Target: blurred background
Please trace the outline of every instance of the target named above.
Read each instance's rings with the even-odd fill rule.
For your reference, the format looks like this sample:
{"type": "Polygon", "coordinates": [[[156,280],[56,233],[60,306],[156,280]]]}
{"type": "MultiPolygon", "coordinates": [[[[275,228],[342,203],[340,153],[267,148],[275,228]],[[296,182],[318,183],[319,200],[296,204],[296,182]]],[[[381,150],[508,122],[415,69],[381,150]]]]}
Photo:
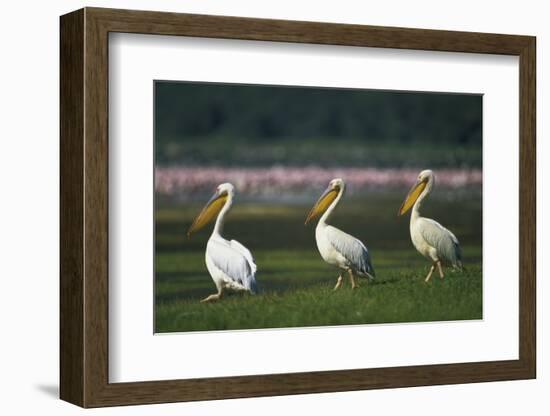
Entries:
{"type": "MultiPolygon", "coordinates": [[[[259,267],[258,281],[270,292],[283,293],[320,284],[333,284],[337,273],[325,264],[318,254],[314,237],[314,225],[305,228],[303,223],[309,210],[332,178],[342,177],[348,188],[333,218],[333,224],[362,240],[370,250],[380,281],[390,281],[400,274],[425,275],[429,265],[415,250],[410,241],[407,217],[397,218],[397,210],[421,169],[433,169],[436,175],[436,186],[422,213],[439,221],[455,233],[463,246],[467,263],[481,267],[482,223],[482,95],[431,93],[157,81],[155,85],[155,173],[156,315],[157,331],[277,326],[316,324],[316,320],[304,322],[298,311],[291,322],[238,323],[226,320],[211,322],[205,317],[189,319],[185,305],[213,292],[214,286],[204,264],[204,252],[210,229],[203,230],[191,239],[187,239],[186,230],[219,183],[232,182],[237,188],[236,202],[225,226],[226,238],[239,240],[253,252],[259,267]]],[[[481,272],[479,268],[477,288],[467,295],[472,302],[456,308],[427,310],[425,315],[398,313],[363,318],[369,322],[415,320],[463,319],[481,316],[481,272]]],[[[341,318],[346,323],[350,316],[341,318]]]]}
{"type": "Polygon", "coordinates": [[[458,189],[481,183],[482,144],[482,97],[477,95],[422,93],[204,83],[156,82],[155,87],[155,134],[156,188],[160,195],[187,201],[204,189],[230,178],[248,197],[284,193],[303,195],[304,189],[315,188],[336,176],[345,176],[353,194],[369,189],[408,185],[418,170],[429,168],[438,170],[438,184],[458,189]]]}

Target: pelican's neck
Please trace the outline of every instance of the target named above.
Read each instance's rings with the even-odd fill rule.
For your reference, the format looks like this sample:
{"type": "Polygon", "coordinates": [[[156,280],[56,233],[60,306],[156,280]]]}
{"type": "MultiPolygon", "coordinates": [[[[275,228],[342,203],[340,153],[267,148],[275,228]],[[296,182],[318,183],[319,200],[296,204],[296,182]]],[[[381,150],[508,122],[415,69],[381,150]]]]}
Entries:
{"type": "Polygon", "coordinates": [[[430,178],[425,188],[418,198],[413,206],[412,212],[411,215],[411,222],[415,221],[416,219],[420,217],[420,209],[422,206],[423,202],[427,197],[430,193],[433,187],[433,179],[430,178]]]}
{"type": "Polygon", "coordinates": [[[343,195],[345,190],[345,185],[344,185],[340,187],[340,190],[337,196],[327,209],[323,214],[320,219],[318,223],[318,226],[323,226],[327,225],[327,221],[328,221],[343,195]]]}
{"type": "Polygon", "coordinates": [[[221,237],[221,233],[223,232],[223,228],[225,219],[225,215],[228,213],[232,206],[233,200],[233,193],[230,192],[226,201],[223,207],[220,211],[217,217],[214,228],[212,233],[212,237],[216,236],[221,237]]]}

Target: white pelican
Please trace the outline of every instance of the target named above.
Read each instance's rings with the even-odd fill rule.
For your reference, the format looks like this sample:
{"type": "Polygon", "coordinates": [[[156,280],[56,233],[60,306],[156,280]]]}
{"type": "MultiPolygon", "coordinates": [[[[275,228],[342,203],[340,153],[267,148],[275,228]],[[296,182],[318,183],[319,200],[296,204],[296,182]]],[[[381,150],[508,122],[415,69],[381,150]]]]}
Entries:
{"type": "Polygon", "coordinates": [[[354,274],[373,280],[375,273],[366,247],[361,241],[350,235],[332,226],[327,224],[327,222],[343,195],[345,190],[345,182],[341,179],[333,179],[329,185],[310,212],[305,222],[305,224],[322,214],[317,226],[315,235],[318,249],[323,259],[328,263],[341,269],[334,290],[338,289],[342,286],[343,280],[342,274],[345,270],[349,273],[352,289],[356,289],[357,285],[354,274]]]}
{"type": "Polygon", "coordinates": [[[221,236],[223,228],[225,216],[232,206],[234,194],[234,186],[228,182],[218,186],[216,191],[192,224],[188,232],[188,236],[202,228],[216,218],[215,226],[207,244],[205,258],[207,268],[217,288],[217,292],[205,298],[200,302],[208,302],[220,299],[226,290],[236,291],[240,292],[245,291],[254,294],[256,290],[256,284],[255,275],[257,268],[250,251],[241,244],[234,240],[228,241],[221,236]]]}
{"type": "Polygon", "coordinates": [[[400,216],[404,214],[413,206],[410,221],[410,229],[411,239],[416,249],[432,263],[430,270],[424,282],[429,281],[437,266],[440,278],[445,277],[442,268],[442,263],[452,266],[454,268],[462,269],[461,251],[458,240],[454,234],[434,220],[420,216],[420,209],[423,201],[433,189],[435,178],[434,173],[430,170],[425,170],[420,173],[414,186],[412,187],[399,210],[398,215],[400,216]]]}

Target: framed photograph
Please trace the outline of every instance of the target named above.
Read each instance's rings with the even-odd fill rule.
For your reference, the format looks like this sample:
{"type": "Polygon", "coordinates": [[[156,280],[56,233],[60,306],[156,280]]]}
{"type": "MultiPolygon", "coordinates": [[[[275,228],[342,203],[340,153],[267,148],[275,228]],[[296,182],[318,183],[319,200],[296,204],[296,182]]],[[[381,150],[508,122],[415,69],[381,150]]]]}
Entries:
{"type": "Polygon", "coordinates": [[[524,379],[536,377],[535,288],[535,158],[535,37],[91,8],[61,16],[61,214],[60,397],[74,404],[92,407],[524,379]]]}

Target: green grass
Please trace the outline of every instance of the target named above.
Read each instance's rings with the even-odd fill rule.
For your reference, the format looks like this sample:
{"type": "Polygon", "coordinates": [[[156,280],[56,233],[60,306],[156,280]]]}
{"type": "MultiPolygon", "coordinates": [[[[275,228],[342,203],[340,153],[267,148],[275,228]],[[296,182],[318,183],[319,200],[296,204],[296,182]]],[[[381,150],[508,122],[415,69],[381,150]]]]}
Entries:
{"type": "Polygon", "coordinates": [[[343,202],[334,220],[334,224],[362,239],[369,248],[377,274],[376,280],[371,283],[361,279],[359,288],[352,291],[348,279],[339,291],[333,292],[338,272],[323,262],[315,246],[313,227],[303,227],[303,218],[309,207],[253,204],[237,205],[228,219],[225,235],[229,238],[236,238],[252,250],[258,266],[257,278],[261,291],[257,296],[233,294],[216,303],[202,304],[198,301],[216,290],[204,264],[204,249],[210,230],[205,230],[189,241],[185,236],[185,231],[199,207],[158,207],[156,219],[156,251],[155,312],[156,332],[171,332],[359,324],[482,319],[481,237],[481,207],[479,201],[461,201],[459,205],[448,201],[430,200],[431,214],[454,231],[462,242],[466,271],[457,273],[448,269],[444,280],[435,275],[429,284],[423,282],[430,265],[411,245],[408,232],[408,218],[396,219],[393,208],[401,196],[379,196],[374,210],[360,200],[343,202]],[[458,206],[464,208],[459,215],[451,209],[458,206]]]}
{"type": "MultiPolygon", "coordinates": [[[[449,320],[478,319],[482,316],[481,268],[478,263],[462,273],[450,273],[441,281],[437,276],[428,284],[422,282],[428,267],[391,267],[398,264],[399,259],[388,257],[379,258],[379,277],[371,284],[362,279],[360,288],[352,291],[348,281],[339,291],[332,291],[337,276],[334,271],[319,265],[319,255],[315,252],[263,252],[256,254],[259,267],[263,266],[265,272],[257,274],[263,291],[258,296],[242,295],[228,296],[219,302],[205,305],[197,301],[204,296],[215,291],[207,273],[197,274],[196,278],[183,276],[159,281],[156,294],[158,304],[156,314],[157,332],[308,326],[449,320]],[[295,270],[290,273],[285,266],[291,263],[295,270]],[[277,262],[284,257],[284,263],[277,262]]],[[[202,267],[202,257],[193,260],[193,269],[202,267]]]]}

